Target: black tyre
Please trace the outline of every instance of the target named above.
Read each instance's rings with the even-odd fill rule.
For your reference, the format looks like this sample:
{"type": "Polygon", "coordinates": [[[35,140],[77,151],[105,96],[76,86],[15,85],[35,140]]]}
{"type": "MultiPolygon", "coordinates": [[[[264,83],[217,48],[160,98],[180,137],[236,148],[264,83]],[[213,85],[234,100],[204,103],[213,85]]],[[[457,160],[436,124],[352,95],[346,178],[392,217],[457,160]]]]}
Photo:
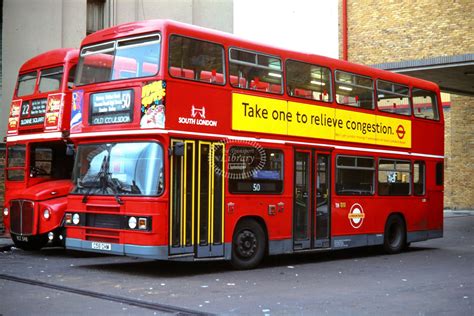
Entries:
{"type": "Polygon", "coordinates": [[[233,238],[231,263],[234,268],[239,269],[252,269],[259,265],[265,255],[266,239],[265,233],[261,225],[254,220],[248,219],[243,219],[237,226],[234,232],[233,238]]]}
{"type": "Polygon", "coordinates": [[[34,236],[28,236],[28,241],[25,241],[19,240],[20,235],[17,235],[12,233],[11,236],[14,243],[16,247],[27,251],[32,251],[39,250],[45,246],[48,242],[48,238],[47,234],[38,235],[34,236]]]}
{"type": "Polygon", "coordinates": [[[384,241],[383,247],[385,252],[389,254],[393,254],[398,253],[403,250],[406,246],[406,229],[405,224],[403,220],[400,216],[396,215],[391,215],[388,219],[385,226],[384,241]]]}

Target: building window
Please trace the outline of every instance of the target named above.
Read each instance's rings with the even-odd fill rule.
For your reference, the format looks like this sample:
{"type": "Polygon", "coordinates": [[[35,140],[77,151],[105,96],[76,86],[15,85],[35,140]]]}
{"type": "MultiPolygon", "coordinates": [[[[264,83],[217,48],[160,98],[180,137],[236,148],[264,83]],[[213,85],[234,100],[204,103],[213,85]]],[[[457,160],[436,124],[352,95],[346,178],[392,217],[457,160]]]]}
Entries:
{"type": "Polygon", "coordinates": [[[87,0],[87,23],[86,34],[88,35],[93,33],[104,28],[105,26],[104,19],[105,21],[105,0],[87,0]]]}

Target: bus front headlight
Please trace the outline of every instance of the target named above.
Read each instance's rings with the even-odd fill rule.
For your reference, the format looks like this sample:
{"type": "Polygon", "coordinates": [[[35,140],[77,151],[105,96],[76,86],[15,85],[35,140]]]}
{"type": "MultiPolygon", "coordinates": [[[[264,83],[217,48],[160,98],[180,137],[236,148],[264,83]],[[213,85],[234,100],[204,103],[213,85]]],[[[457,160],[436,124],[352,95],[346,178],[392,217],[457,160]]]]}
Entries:
{"type": "Polygon", "coordinates": [[[136,217],[132,217],[134,216],[130,217],[128,221],[128,225],[130,229],[135,229],[137,225],[137,221],[136,217]]]}
{"type": "Polygon", "coordinates": [[[72,222],[74,225],[78,225],[80,221],[80,217],[78,213],[75,213],[72,218],[72,222]]]}
{"type": "Polygon", "coordinates": [[[50,210],[46,208],[43,212],[43,216],[45,220],[49,220],[51,216],[50,210]]]}

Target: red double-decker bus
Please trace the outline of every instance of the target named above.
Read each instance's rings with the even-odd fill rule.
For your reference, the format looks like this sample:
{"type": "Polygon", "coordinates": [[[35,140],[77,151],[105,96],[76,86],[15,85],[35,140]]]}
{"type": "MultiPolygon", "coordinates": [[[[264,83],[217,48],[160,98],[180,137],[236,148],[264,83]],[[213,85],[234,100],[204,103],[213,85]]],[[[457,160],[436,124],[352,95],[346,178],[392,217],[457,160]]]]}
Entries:
{"type": "Polygon", "coordinates": [[[26,250],[40,249],[50,241],[55,244],[63,244],[62,221],[66,205],[66,196],[72,188],[71,173],[73,165],[72,143],[67,140],[70,117],[71,92],[78,55],[78,49],[55,49],[39,55],[27,61],[21,66],[10,110],[6,141],[5,207],[3,211],[5,223],[16,246],[26,250]]]}
{"type": "Polygon", "coordinates": [[[339,60],[261,45],[228,34],[170,21],[156,20],[121,25],[89,35],[82,43],[73,99],[82,119],[71,126],[71,138],[78,148],[73,175],[74,188],[69,196],[65,221],[67,229],[66,248],[165,260],[230,260],[236,268],[253,268],[267,255],[381,245],[390,253],[399,252],[412,242],[443,236],[443,140],[444,126],[438,87],[433,83],[339,60]]]}

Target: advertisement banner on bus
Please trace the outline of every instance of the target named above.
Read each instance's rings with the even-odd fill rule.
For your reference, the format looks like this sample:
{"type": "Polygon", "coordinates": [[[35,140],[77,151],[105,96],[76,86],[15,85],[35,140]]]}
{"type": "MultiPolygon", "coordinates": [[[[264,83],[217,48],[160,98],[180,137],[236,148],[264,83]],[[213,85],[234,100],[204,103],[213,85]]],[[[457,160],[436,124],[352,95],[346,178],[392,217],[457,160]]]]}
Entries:
{"type": "Polygon", "coordinates": [[[57,94],[52,94],[48,96],[46,109],[44,125],[44,129],[48,131],[56,131],[60,130],[61,126],[62,113],[63,109],[64,99],[65,93],[59,93],[57,94]]]}
{"type": "Polygon", "coordinates": [[[11,103],[10,110],[10,114],[8,122],[8,127],[7,134],[10,135],[16,135],[18,132],[19,123],[20,111],[22,102],[21,98],[17,100],[13,100],[11,103]]]}
{"type": "Polygon", "coordinates": [[[232,130],[268,133],[274,134],[315,138],[399,147],[411,148],[411,121],[407,120],[346,110],[308,104],[254,96],[244,94],[234,93],[232,101],[232,130]]]}

